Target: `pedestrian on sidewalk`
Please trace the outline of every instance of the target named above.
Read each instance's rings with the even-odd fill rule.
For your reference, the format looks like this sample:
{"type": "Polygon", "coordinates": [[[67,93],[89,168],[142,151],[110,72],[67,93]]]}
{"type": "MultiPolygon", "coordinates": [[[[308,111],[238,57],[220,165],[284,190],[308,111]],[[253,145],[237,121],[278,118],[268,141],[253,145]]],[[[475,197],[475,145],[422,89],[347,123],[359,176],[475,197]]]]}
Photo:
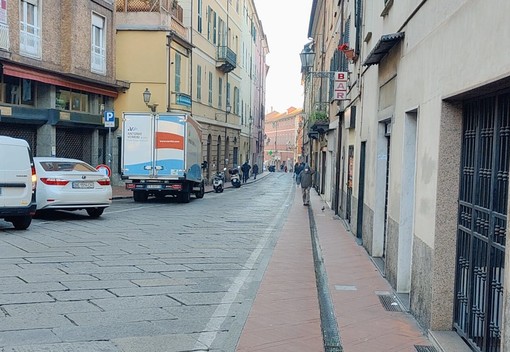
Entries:
{"type": "Polygon", "coordinates": [[[256,164],[254,164],[252,168],[252,172],[254,176],[254,180],[256,179],[258,172],[258,165],[256,164]]]}
{"type": "Polygon", "coordinates": [[[312,176],[314,172],[311,169],[307,164],[298,176],[299,177],[302,190],[303,205],[308,206],[310,202],[310,191],[312,184],[312,176]]]}
{"type": "Polygon", "coordinates": [[[241,171],[243,172],[243,183],[246,183],[249,178],[249,172],[251,168],[251,167],[248,162],[249,161],[245,161],[241,167],[241,171]]]}
{"type": "Polygon", "coordinates": [[[300,175],[301,171],[303,171],[305,165],[303,161],[302,163],[301,163],[297,166],[295,170],[296,180],[297,186],[299,187],[301,183],[300,175]]]}
{"type": "Polygon", "coordinates": [[[297,179],[297,177],[300,171],[299,168],[300,165],[297,161],[294,166],[293,180],[294,179],[298,180],[297,179]]]}

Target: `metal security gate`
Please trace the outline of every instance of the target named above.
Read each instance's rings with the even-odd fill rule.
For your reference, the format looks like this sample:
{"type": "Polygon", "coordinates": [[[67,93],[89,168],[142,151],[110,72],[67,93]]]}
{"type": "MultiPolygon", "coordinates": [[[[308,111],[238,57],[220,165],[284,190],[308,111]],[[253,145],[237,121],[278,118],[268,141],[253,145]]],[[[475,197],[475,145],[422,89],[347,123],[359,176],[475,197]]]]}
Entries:
{"type": "Polygon", "coordinates": [[[59,157],[73,158],[82,160],[88,163],[92,163],[92,136],[93,130],[87,129],[65,128],[57,128],[56,135],[56,155],[59,157]]]}
{"type": "Polygon", "coordinates": [[[0,123],[0,135],[2,135],[26,140],[31,148],[32,155],[35,156],[37,155],[36,145],[37,147],[37,127],[35,126],[23,124],[18,124],[0,123]]]}
{"type": "Polygon", "coordinates": [[[457,331],[470,345],[474,351],[491,352],[500,351],[503,298],[503,288],[506,230],[506,223],[510,142],[510,94],[505,94],[468,102],[464,105],[463,132],[460,178],[456,270],[456,291],[454,326],[457,331]]]}

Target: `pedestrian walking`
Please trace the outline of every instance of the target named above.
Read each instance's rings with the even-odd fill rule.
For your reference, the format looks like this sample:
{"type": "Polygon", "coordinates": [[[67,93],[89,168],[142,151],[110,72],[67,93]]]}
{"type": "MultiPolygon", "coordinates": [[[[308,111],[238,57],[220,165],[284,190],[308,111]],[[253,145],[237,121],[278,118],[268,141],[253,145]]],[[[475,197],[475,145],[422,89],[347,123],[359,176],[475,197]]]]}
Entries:
{"type": "Polygon", "coordinates": [[[241,167],[241,171],[243,172],[243,183],[246,183],[249,178],[249,172],[251,168],[251,167],[248,162],[249,161],[245,161],[241,167]]]}
{"type": "Polygon", "coordinates": [[[252,168],[252,172],[254,176],[254,180],[256,179],[258,172],[258,165],[256,164],[254,164],[252,168]]]}
{"type": "Polygon", "coordinates": [[[310,191],[312,184],[312,176],[314,172],[311,169],[307,164],[302,171],[300,173],[298,177],[299,177],[302,190],[303,205],[308,206],[310,202],[310,191]]]}
{"type": "Polygon", "coordinates": [[[296,181],[298,188],[301,184],[301,180],[300,173],[304,170],[305,166],[305,164],[306,163],[302,162],[297,166],[296,179],[296,181]]]}

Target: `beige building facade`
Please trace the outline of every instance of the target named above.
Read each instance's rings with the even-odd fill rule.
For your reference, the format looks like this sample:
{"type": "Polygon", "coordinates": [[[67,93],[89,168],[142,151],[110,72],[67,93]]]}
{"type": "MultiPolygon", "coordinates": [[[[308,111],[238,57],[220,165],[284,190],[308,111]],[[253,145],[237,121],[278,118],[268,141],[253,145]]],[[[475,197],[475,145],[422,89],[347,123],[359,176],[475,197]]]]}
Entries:
{"type": "MultiPolygon", "coordinates": [[[[311,149],[319,161],[316,165],[323,174],[332,174],[340,181],[327,187],[328,179],[316,181],[316,186],[340,216],[346,220],[353,234],[366,249],[401,301],[440,347],[452,344],[453,350],[504,351],[509,348],[508,309],[508,278],[505,269],[509,256],[505,249],[508,211],[508,170],[510,157],[508,147],[510,61],[505,53],[505,47],[497,38],[510,34],[510,27],[504,15],[510,9],[508,4],[500,2],[491,6],[463,0],[444,2],[435,0],[406,2],[334,1],[314,0],[312,7],[310,32],[316,46],[322,36],[336,41],[337,48],[324,46],[330,58],[339,51],[348,62],[347,100],[329,100],[329,131],[318,137],[327,139],[327,149],[323,144],[311,149]],[[327,150],[336,150],[341,162],[336,164],[327,158],[327,150]],[[335,139],[330,136],[335,126],[343,126],[335,139]],[[338,18],[339,26],[330,25],[330,18],[338,18]],[[341,195],[335,204],[335,193],[341,195]]],[[[321,64],[315,56],[314,71],[321,64]]]]}
{"type": "MultiPolygon", "coordinates": [[[[53,0],[8,0],[0,3],[0,134],[25,139],[29,142],[34,155],[46,156],[51,155],[79,158],[94,165],[101,163],[110,163],[117,175],[117,165],[111,162],[115,159],[116,150],[108,146],[108,130],[103,123],[103,111],[113,110],[113,101],[126,86],[123,82],[118,82],[115,73],[115,53],[114,6],[111,0],[71,0],[67,1],[53,0]]],[[[119,126],[117,121],[113,130],[119,126]]]]}

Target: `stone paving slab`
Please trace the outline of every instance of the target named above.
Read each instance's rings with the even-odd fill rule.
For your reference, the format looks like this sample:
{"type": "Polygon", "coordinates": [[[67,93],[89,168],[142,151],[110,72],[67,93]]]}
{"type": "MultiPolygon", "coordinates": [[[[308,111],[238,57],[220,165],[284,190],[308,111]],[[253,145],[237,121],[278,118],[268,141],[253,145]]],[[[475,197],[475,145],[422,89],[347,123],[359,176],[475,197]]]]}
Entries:
{"type": "Polygon", "coordinates": [[[94,299],[90,302],[104,310],[118,310],[129,309],[157,307],[172,307],[181,306],[181,303],[165,295],[149,295],[151,296],[133,297],[122,297],[99,299],[94,299]]]}
{"type": "Polygon", "coordinates": [[[5,352],[93,352],[119,352],[118,348],[114,344],[110,342],[104,342],[100,341],[100,342],[67,343],[50,344],[40,345],[30,345],[11,347],[7,347],[1,350],[0,351],[5,352]]]}
{"type": "MultiPolygon", "coordinates": [[[[198,341],[193,337],[189,335],[179,334],[168,334],[164,335],[145,337],[134,337],[113,339],[113,342],[122,349],[123,352],[138,352],[142,351],[161,352],[168,352],[168,346],[171,345],[176,349],[173,351],[185,351],[189,346],[198,344],[198,341]]],[[[193,351],[200,351],[200,349],[207,352],[206,346],[202,344],[199,344],[198,348],[193,351]]]]}
{"type": "Polygon", "coordinates": [[[141,309],[118,310],[99,312],[69,313],[65,316],[78,326],[93,326],[98,325],[98,321],[102,325],[112,326],[120,323],[148,321],[169,320],[177,319],[177,317],[168,311],[161,308],[145,308],[141,309]]]}
{"type": "Polygon", "coordinates": [[[29,345],[33,343],[42,344],[47,344],[52,343],[61,342],[60,338],[59,338],[53,333],[51,329],[36,329],[32,330],[24,330],[12,331],[0,332],[0,344],[4,346],[29,345]]]}

